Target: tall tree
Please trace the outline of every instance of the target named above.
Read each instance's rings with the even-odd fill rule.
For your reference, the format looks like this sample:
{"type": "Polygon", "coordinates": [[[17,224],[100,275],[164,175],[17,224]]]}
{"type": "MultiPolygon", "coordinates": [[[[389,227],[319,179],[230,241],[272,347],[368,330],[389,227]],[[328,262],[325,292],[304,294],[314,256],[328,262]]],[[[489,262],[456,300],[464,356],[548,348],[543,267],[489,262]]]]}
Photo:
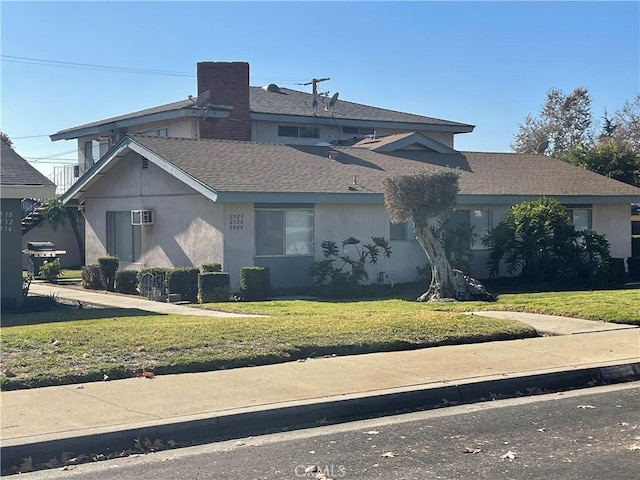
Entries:
{"type": "Polygon", "coordinates": [[[596,146],[589,148],[582,147],[572,150],[568,155],[567,159],[573,163],[586,169],[617,180],[633,185],[640,186],[640,150],[634,150],[628,142],[618,141],[613,138],[605,138],[596,146]]]}
{"type": "Polygon", "coordinates": [[[68,207],[63,205],[58,197],[47,202],[44,212],[44,217],[55,231],[59,227],[64,228],[67,220],[68,220],[70,224],[79,249],[81,262],[84,262],[85,255],[84,242],[79,229],[79,224],[83,217],[81,211],[75,207],[68,207]]]}
{"type": "Polygon", "coordinates": [[[587,89],[579,86],[569,94],[565,94],[557,88],[551,88],[547,93],[546,101],[537,116],[527,115],[523,123],[519,125],[518,133],[514,137],[514,141],[511,146],[513,150],[519,153],[545,153],[558,158],[564,157],[567,152],[578,146],[590,144],[592,140],[592,126],[591,101],[587,89]]]}
{"type": "Polygon", "coordinates": [[[609,129],[605,128],[604,134],[610,138],[619,142],[627,142],[632,150],[640,153],[640,93],[638,93],[633,101],[628,101],[621,107],[617,109],[611,119],[608,119],[605,111],[605,122],[610,125],[609,129]]]}
{"type": "Polygon", "coordinates": [[[386,209],[392,222],[401,224],[412,218],[414,225],[414,233],[418,242],[426,253],[431,269],[431,282],[427,291],[419,297],[417,301],[436,301],[445,299],[466,300],[494,300],[493,296],[487,293],[483,286],[476,280],[451,267],[442,244],[428,224],[429,219],[445,215],[453,210],[458,192],[458,174],[451,171],[425,171],[413,174],[386,178],[383,183],[386,209]]]}

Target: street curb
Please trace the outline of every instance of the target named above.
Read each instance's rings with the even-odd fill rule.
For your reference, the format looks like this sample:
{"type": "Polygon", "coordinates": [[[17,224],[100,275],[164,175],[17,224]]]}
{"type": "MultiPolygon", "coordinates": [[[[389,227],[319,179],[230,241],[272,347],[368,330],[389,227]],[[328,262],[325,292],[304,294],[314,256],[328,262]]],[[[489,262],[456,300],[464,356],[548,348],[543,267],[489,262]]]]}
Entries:
{"type": "Polygon", "coordinates": [[[11,467],[20,465],[22,458],[32,456],[33,465],[47,462],[53,457],[59,458],[63,451],[91,456],[101,454],[106,456],[131,448],[135,439],[172,440],[180,446],[186,446],[258,435],[286,430],[294,430],[328,424],[332,424],[407,412],[440,408],[448,405],[465,404],[511,397],[549,393],[591,386],[619,383],[640,380],[640,361],[623,364],[610,365],[491,379],[486,378],[452,383],[431,384],[360,395],[346,395],[307,402],[293,402],[260,409],[246,409],[242,411],[232,411],[205,417],[125,429],[116,431],[102,431],[87,435],[0,447],[2,473],[8,472],[11,467]]]}

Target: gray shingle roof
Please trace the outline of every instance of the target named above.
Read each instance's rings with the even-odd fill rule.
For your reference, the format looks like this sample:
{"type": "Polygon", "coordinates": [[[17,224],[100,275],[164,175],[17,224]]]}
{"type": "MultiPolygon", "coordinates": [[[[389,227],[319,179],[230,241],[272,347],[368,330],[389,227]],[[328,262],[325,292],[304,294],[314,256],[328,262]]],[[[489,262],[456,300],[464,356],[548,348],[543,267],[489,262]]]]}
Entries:
{"type": "Polygon", "coordinates": [[[1,146],[0,155],[0,184],[7,186],[12,185],[23,186],[21,185],[51,187],[55,188],[55,184],[44,175],[32,166],[12,148],[4,142],[0,142],[1,146]]]}
{"type": "MultiPolygon", "coordinates": [[[[308,117],[312,115],[312,94],[280,87],[280,93],[268,91],[261,87],[250,87],[250,112],[254,113],[308,117]]],[[[435,126],[459,128],[464,131],[469,131],[472,125],[374,107],[346,101],[339,99],[336,104],[333,114],[333,118],[340,119],[349,119],[367,121],[412,123],[435,126]]],[[[56,135],[68,133],[78,130],[155,114],[179,110],[193,107],[193,102],[188,99],[183,100],[125,114],[57,131],[56,135]]],[[[319,99],[316,113],[316,117],[331,118],[331,112],[325,109],[324,103],[319,99]]],[[[215,103],[214,97],[211,103],[215,103]]]]}
{"type": "MultiPolygon", "coordinates": [[[[314,98],[312,94],[286,88],[279,88],[280,92],[273,92],[260,87],[250,87],[250,106],[251,112],[273,114],[301,116],[309,116],[313,114],[312,102],[314,98]]],[[[471,127],[471,125],[429,117],[369,106],[338,99],[333,110],[333,118],[376,121],[381,122],[395,122],[458,127],[471,127]]],[[[315,116],[319,117],[332,118],[331,111],[328,107],[329,98],[318,97],[318,103],[315,116]]]]}
{"type": "Polygon", "coordinates": [[[532,154],[462,152],[450,154],[411,150],[383,154],[364,148],[303,146],[220,140],[199,140],[133,136],[135,141],[218,192],[339,193],[348,192],[355,176],[358,185],[356,193],[382,193],[383,180],[389,176],[409,174],[427,169],[452,168],[460,170],[460,195],[601,196],[637,196],[640,200],[640,189],[547,156],[532,154]]]}

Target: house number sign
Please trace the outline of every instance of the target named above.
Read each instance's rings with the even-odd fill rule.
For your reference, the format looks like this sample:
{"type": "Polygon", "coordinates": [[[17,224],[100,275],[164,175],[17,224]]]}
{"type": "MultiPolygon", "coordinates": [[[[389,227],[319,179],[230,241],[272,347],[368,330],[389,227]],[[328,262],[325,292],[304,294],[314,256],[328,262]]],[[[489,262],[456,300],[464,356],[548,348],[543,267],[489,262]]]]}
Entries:
{"type": "Polygon", "coordinates": [[[229,217],[229,229],[232,230],[242,230],[243,228],[243,214],[241,213],[239,214],[231,214],[229,217]]]}
{"type": "Polygon", "coordinates": [[[13,218],[13,211],[0,211],[0,231],[5,232],[11,232],[13,224],[14,219],[13,218]]]}

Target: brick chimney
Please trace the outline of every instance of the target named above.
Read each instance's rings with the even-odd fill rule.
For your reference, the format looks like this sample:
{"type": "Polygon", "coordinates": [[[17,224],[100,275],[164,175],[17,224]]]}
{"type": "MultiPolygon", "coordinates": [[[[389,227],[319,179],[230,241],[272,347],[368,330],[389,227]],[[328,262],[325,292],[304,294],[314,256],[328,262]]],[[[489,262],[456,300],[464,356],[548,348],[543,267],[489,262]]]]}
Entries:
{"type": "Polygon", "coordinates": [[[209,103],[234,106],[228,118],[224,119],[207,118],[206,120],[199,122],[200,138],[209,139],[251,140],[251,130],[249,114],[250,110],[249,67],[248,62],[197,62],[198,95],[208,90],[212,93],[209,103]]]}

